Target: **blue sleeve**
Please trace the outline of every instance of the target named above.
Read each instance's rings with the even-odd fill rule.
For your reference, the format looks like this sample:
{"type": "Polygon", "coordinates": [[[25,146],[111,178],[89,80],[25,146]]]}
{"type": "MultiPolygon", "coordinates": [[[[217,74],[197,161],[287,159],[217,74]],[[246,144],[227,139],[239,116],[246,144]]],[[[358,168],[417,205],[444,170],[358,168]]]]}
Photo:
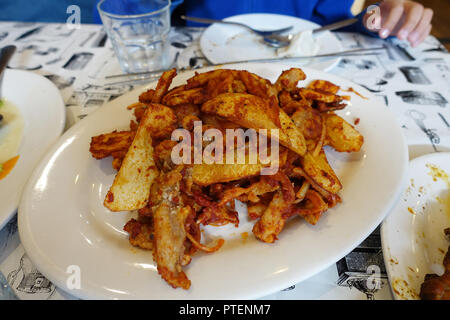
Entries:
{"type": "MultiPolygon", "coordinates": [[[[220,19],[235,15],[253,13],[270,13],[294,16],[324,25],[353,17],[351,10],[354,0],[229,0],[225,1],[211,0],[184,0],[184,7],[188,16],[203,17],[207,18],[220,19]]],[[[192,26],[199,26],[200,24],[189,22],[186,24],[192,26]]]]}
{"type": "MultiPolygon", "coordinates": [[[[351,7],[353,4],[354,0],[338,0],[340,1],[332,0],[316,0],[307,2],[315,2],[313,11],[311,12],[311,16],[308,20],[313,21],[322,25],[330,24],[338,21],[348,19],[353,17],[353,14],[351,12],[351,7]]],[[[307,1],[296,1],[301,4],[307,1]]]]}

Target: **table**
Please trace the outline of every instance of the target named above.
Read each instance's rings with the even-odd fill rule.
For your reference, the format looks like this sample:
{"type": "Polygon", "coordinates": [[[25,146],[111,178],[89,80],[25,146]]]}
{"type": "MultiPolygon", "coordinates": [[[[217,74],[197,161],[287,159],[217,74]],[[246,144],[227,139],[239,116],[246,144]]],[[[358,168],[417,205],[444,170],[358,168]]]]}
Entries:
{"type": "MultiPolygon", "coordinates": [[[[450,57],[445,48],[431,35],[415,50],[397,39],[382,40],[352,33],[335,33],[345,49],[367,48],[385,45],[387,49],[380,55],[345,57],[330,72],[358,83],[373,93],[379,101],[395,113],[409,145],[410,159],[430,152],[450,151],[450,57]]],[[[18,49],[8,67],[27,70],[45,76],[59,88],[67,108],[66,130],[105,103],[149,81],[106,80],[104,76],[122,73],[102,26],[98,25],[83,25],[78,29],[70,29],[64,24],[0,22],[0,47],[14,43],[18,49]]],[[[305,281],[263,298],[268,299],[392,299],[383,259],[379,227],[372,234],[348,255],[324,271],[305,281]],[[367,286],[369,278],[376,276],[380,281],[377,287],[367,286]]],[[[56,287],[35,268],[21,245],[17,228],[17,217],[14,217],[0,232],[0,284],[2,272],[18,299],[76,299],[56,287]]],[[[196,68],[209,65],[199,47],[199,39],[204,28],[171,28],[170,36],[172,67],[187,67],[196,68]]],[[[2,291],[0,286],[0,299],[11,299],[16,298],[2,291]]]]}

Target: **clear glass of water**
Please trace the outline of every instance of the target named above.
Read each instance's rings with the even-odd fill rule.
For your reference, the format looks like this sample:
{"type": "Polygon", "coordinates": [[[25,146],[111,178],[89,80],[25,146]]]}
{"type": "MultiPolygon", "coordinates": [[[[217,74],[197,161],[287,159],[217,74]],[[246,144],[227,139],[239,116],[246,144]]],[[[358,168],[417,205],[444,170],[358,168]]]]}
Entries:
{"type": "Polygon", "coordinates": [[[168,37],[170,29],[170,12],[171,0],[102,0],[97,5],[105,30],[113,46],[121,67],[125,73],[134,73],[166,69],[170,63],[168,37]]]}

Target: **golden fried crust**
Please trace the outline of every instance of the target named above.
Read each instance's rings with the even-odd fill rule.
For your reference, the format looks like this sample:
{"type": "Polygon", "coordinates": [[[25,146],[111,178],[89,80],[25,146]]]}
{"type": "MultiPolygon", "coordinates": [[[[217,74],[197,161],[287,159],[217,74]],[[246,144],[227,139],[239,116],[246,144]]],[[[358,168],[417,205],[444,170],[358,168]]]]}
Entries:
{"type": "Polygon", "coordinates": [[[339,152],[358,152],[361,148],[364,142],[364,138],[353,126],[337,115],[333,113],[327,113],[323,115],[326,128],[326,135],[325,144],[329,145],[339,152]]]}
{"type": "Polygon", "coordinates": [[[266,166],[259,163],[255,164],[219,164],[214,163],[210,164],[194,164],[193,169],[192,177],[195,184],[202,186],[207,186],[215,183],[219,183],[228,182],[258,175],[263,167],[266,166]]]}
{"type": "Polygon", "coordinates": [[[267,115],[276,126],[280,126],[279,111],[278,91],[274,85],[269,81],[254,74],[244,70],[245,71],[239,71],[238,74],[239,78],[245,86],[247,90],[246,91],[251,94],[259,97],[267,101],[269,107],[267,110],[267,115]]]}
{"type": "Polygon", "coordinates": [[[326,157],[325,153],[322,149],[317,156],[313,156],[311,153],[307,152],[302,160],[302,165],[306,174],[313,180],[321,187],[332,194],[336,194],[342,189],[342,185],[338,178],[329,164],[326,157]]]}
{"type": "Polygon", "coordinates": [[[149,198],[150,188],[154,180],[159,174],[154,162],[153,155],[152,139],[148,129],[151,125],[152,117],[148,108],[145,114],[139,125],[138,129],[112,185],[107,194],[104,201],[104,206],[113,211],[123,211],[136,210],[146,206],[149,198]]]}
{"type": "Polygon", "coordinates": [[[166,106],[156,103],[152,103],[147,106],[149,119],[148,121],[149,125],[148,125],[147,129],[151,136],[156,140],[170,138],[171,134],[177,127],[177,118],[173,110],[166,106]]]}
{"type": "Polygon", "coordinates": [[[154,89],[150,89],[140,94],[139,99],[138,98],[139,102],[140,102],[145,104],[153,102],[152,101],[154,93],[155,95],[155,91],[154,89]]]}
{"type": "Polygon", "coordinates": [[[124,156],[132,142],[134,137],[136,133],[135,131],[113,131],[113,132],[92,137],[89,150],[94,158],[101,159],[110,156],[124,156]]]}
{"type": "Polygon", "coordinates": [[[300,130],[305,138],[306,139],[310,139],[315,140],[319,138],[322,130],[322,121],[320,113],[316,110],[309,106],[300,103],[296,103],[296,110],[291,117],[294,123],[300,130]]]}
{"type": "Polygon", "coordinates": [[[292,183],[284,173],[279,172],[275,175],[265,177],[268,179],[272,179],[272,184],[279,183],[280,189],[276,191],[266,210],[264,212],[253,228],[253,233],[256,238],[264,242],[273,243],[283,228],[287,219],[289,218],[289,211],[295,199],[295,195],[292,183]]]}
{"type": "Polygon", "coordinates": [[[305,199],[292,211],[294,212],[302,217],[304,217],[307,222],[313,225],[317,223],[322,213],[328,210],[328,206],[319,193],[314,190],[310,189],[306,192],[305,199]]]}
{"type": "Polygon", "coordinates": [[[153,250],[153,228],[150,224],[146,224],[134,219],[130,219],[124,227],[124,230],[129,233],[129,241],[131,245],[147,250],[153,250]]]}
{"type": "Polygon", "coordinates": [[[206,101],[206,96],[204,93],[204,87],[198,87],[200,88],[186,89],[180,88],[176,90],[171,91],[162,98],[162,104],[172,107],[177,105],[184,104],[200,104],[206,101]]]}
{"type": "Polygon", "coordinates": [[[340,87],[328,81],[324,80],[313,80],[307,87],[313,90],[317,90],[330,93],[333,94],[337,94],[338,90],[339,92],[340,87]]]}
{"type": "Polygon", "coordinates": [[[298,68],[291,68],[291,69],[283,71],[276,81],[275,86],[277,87],[278,91],[285,90],[290,91],[296,88],[299,81],[301,80],[305,80],[306,76],[302,70],[298,68]]]}
{"type": "Polygon", "coordinates": [[[288,209],[291,203],[285,201],[282,191],[277,191],[269,205],[262,215],[260,219],[256,222],[252,230],[255,237],[264,242],[271,243],[275,241],[285,225],[286,219],[284,215],[288,209]]]}
{"type": "Polygon", "coordinates": [[[323,102],[328,103],[332,103],[338,100],[340,100],[340,97],[332,93],[327,92],[318,90],[314,90],[309,88],[299,88],[299,93],[309,100],[314,100],[323,102]]]}
{"type": "Polygon", "coordinates": [[[172,69],[163,73],[159,79],[153,95],[152,94],[151,102],[154,103],[161,103],[163,96],[167,93],[170,86],[174,77],[175,77],[177,73],[175,68],[172,69]]]}
{"type": "Polygon", "coordinates": [[[187,82],[186,89],[190,89],[202,87],[206,85],[210,80],[215,79],[219,77],[225,72],[233,72],[232,70],[222,69],[216,69],[218,70],[214,70],[207,72],[201,73],[197,73],[192,77],[187,80],[187,82]]]}
{"type": "Polygon", "coordinates": [[[252,94],[226,93],[217,96],[216,98],[209,100],[202,105],[201,111],[208,114],[214,114],[236,123],[246,128],[259,129],[267,129],[269,135],[271,129],[278,129],[280,143],[301,155],[305,154],[306,148],[306,144],[303,136],[298,128],[294,124],[287,114],[278,107],[278,119],[280,122],[278,126],[269,116],[269,111],[271,108],[266,100],[252,94]]]}
{"type": "Polygon", "coordinates": [[[421,286],[420,295],[421,299],[426,300],[450,300],[450,272],[448,271],[441,276],[433,275],[428,275],[424,281],[421,286]]]}
{"type": "Polygon", "coordinates": [[[181,126],[182,122],[183,119],[187,116],[194,116],[198,117],[200,114],[200,110],[199,106],[194,104],[189,103],[187,104],[181,104],[171,107],[174,112],[176,116],[178,121],[178,125],[181,126]]]}

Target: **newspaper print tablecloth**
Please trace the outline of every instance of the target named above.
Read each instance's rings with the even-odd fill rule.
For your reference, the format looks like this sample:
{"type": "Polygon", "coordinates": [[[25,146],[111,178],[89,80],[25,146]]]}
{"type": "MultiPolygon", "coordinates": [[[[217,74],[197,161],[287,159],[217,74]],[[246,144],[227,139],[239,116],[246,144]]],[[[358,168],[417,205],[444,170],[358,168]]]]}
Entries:
{"type": "MultiPolygon", "coordinates": [[[[427,153],[450,150],[450,114],[448,105],[450,98],[450,56],[442,45],[433,37],[429,36],[422,45],[415,49],[396,39],[385,41],[353,33],[336,33],[344,49],[367,48],[385,45],[387,49],[379,55],[344,57],[331,72],[360,84],[374,94],[380,102],[395,113],[408,141],[411,158],[427,153]]],[[[67,107],[66,129],[105,103],[147,82],[124,83],[119,80],[105,80],[105,76],[122,73],[111,46],[101,25],[82,25],[80,29],[69,29],[63,24],[0,22],[0,47],[14,43],[19,49],[8,67],[27,70],[45,76],[58,87],[67,107]]],[[[266,297],[263,299],[392,299],[382,255],[380,235],[378,227],[368,238],[344,258],[312,278],[266,297]],[[379,285],[370,286],[374,265],[379,285]]],[[[57,288],[34,267],[21,245],[15,216],[0,232],[0,283],[3,274],[18,299],[74,299],[74,297],[57,288]]],[[[199,38],[204,28],[172,28],[170,35],[172,66],[197,68],[208,64],[199,47],[199,38]]],[[[14,299],[14,295],[9,294],[0,287],[0,299],[14,299]]]]}

